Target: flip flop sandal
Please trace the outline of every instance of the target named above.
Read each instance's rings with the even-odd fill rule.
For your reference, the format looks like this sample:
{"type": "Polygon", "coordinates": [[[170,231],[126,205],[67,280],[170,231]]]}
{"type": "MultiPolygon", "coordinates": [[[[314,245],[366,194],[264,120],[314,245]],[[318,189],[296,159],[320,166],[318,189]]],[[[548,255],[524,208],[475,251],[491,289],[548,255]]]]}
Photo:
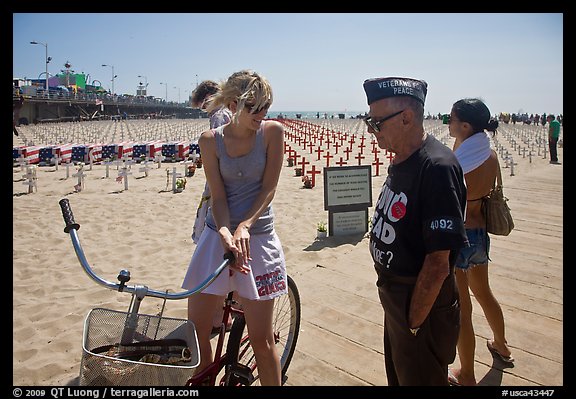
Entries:
{"type": "Polygon", "coordinates": [[[498,359],[507,364],[514,364],[515,359],[511,356],[505,356],[503,355],[499,352],[492,346],[492,342],[489,340],[487,340],[486,343],[488,349],[494,357],[498,359]]]}
{"type": "Polygon", "coordinates": [[[461,385],[458,380],[458,379],[453,373],[451,369],[449,367],[448,372],[448,381],[451,386],[461,386],[461,385]]]}

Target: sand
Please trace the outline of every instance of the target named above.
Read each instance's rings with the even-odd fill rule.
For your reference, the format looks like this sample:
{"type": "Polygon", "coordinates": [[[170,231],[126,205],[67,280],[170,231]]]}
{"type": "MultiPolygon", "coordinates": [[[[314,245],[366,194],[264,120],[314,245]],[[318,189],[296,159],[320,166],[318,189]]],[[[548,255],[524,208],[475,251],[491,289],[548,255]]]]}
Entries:
{"type": "MultiPolygon", "coordinates": [[[[202,168],[188,178],[185,190],[174,194],[166,173],[176,166],[178,173],[184,173],[184,164],[164,162],[159,166],[154,163],[147,176],[138,170],[140,165],[132,164],[128,190],[117,178],[118,170],[112,165],[106,178],[104,164],[83,167],[86,174],[83,190],[75,191],[77,167],[71,165],[67,179],[65,167],[43,166],[36,167],[37,187],[30,194],[22,176],[26,172],[18,166],[12,168],[13,182],[13,385],[77,385],[82,351],[83,322],[91,308],[100,307],[126,311],[131,296],[108,290],[96,284],[83,272],[75,255],[69,235],[63,232],[64,224],[58,201],[66,197],[69,201],[76,221],[81,226],[78,233],[88,261],[99,275],[114,282],[120,269],[128,269],[132,277],[131,283],[143,284],[158,290],[178,290],[195,247],[191,235],[196,210],[205,181],[202,168]]],[[[322,240],[316,239],[316,224],[328,220],[328,212],[324,210],[323,176],[319,174],[314,189],[304,189],[301,179],[285,161],[273,205],[276,216],[276,230],[283,244],[290,274],[296,276],[318,266],[350,260],[370,270],[372,264],[368,248],[368,239],[363,235],[331,237],[322,240]]],[[[359,134],[364,130],[359,120],[333,121],[309,120],[315,130],[320,126],[337,131],[359,134]]],[[[528,173],[531,168],[548,166],[548,160],[534,155],[533,162],[515,153],[516,173],[528,173]]],[[[207,120],[195,121],[194,130],[184,122],[169,133],[163,132],[158,136],[179,135],[186,130],[194,132],[186,139],[193,139],[207,124],[207,120]]],[[[164,316],[186,318],[186,300],[167,302],[164,316]]],[[[109,142],[111,129],[101,131],[102,137],[88,127],[75,133],[76,140],[82,140],[82,134],[92,134],[85,142],[109,142]]],[[[326,158],[319,159],[288,138],[285,142],[295,148],[319,169],[326,165],[326,158]]],[[[386,174],[387,160],[380,168],[380,175],[372,177],[373,204],[375,203],[386,174]]],[[[451,146],[446,126],[437,121],[429,121],[429,130],[451,146]]],[[[145,299],[141,311],[154,314],[160,310],[163,302],[153,299],[145,299]]],[[[512,133],[520,137],[523,131],[540,138],[544,129],[516,125],[512,133]]],[[[335,385],[319,376],[292,384],[335,385]]],[[[315,295],[315,288],[303,281],[299,285],[303,298],[315,295]]],[[[367,293],[374,310],[378,308],[376,287],[367,293]]],[[[37,132],[28,131],[28,139],[34,136],[36,145],[42,145],[37,132]]],[[[348,165],[357,165],[353,157],[359,150],[356,143],[348,165]]],[[[302,317],[322,317],[309,308],[302,317]]],[[[339,320],[333,329],[346,328],[347,320],[339,320]]],[[[352,379],[339,384],[365,384],[358,380],[352,379]]],[[[44,128],[44,137],[56,134],[50,128],[44,128]]],[[[511,177],[508,169],[503,169],[505,184],[511,177]]],[[[14,138],[13,145],[23,145],[22,138],[14,138]]],[[[364,278],[369,281],[371,274],[369,270],[364,278]]],[[[124,140],[137,139],[126,134],[124,140]]],[[[306,345],[306,337],[302,337],[302,345],[306,345]]],[[[513,148],[506,140],[506,148],[513,148]]],[[[378,384],[385,384],[384,376],[378,384]]],[[[367,144],[372,139],[366,134],[367,144]]],[[[322,148],[329,149],[324,141],[322,148]]]]}

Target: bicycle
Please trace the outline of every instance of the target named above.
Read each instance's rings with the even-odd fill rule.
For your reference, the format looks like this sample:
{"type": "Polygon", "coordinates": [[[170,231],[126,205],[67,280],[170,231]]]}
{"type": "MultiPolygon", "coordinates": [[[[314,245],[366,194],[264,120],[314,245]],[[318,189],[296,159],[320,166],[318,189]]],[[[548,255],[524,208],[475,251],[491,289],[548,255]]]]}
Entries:
{"type": "MultiPolygon", "coordinates": [[[[226,254],[220,266],[198,286],[190,290],[178,292],[159,291],[143,285],[127,285],[131,277],[128,270],[122,269],[117,276],[119,283],[111,282],[100,277],[93,271],[84,254],[77,231],[81,226],[75,222],[68,198],[59,201],[65,223],[64,232],[69,234],[77,257],[83,269],[93,281],[111,290],[130,293],[132,297],[127,312],[94,307],[88,314],[84,324],[82,361],[80,367],[80,385],[189,385],[247,386],[259,384],[258,370],[242,310],[233,298],[232,292],[226,296],[223,306],[224,310],[219,332],[210,338],[217,337],[214,361],[201,372],[191,375],[200,362],[197,338],[193,323],[187,320],[163,316],[166,300],[180,300],[199,293],[217,278],[233,259],[232,254],[226,254]],[[140,304],[146,296],[165,300],[159,315],[139,314],[140,304]],[[229,316],[234,320],[228,333],[226,326],[229,316]]],[[[282,385],[286,382],[288,368],[294,354],[300,327],[301,312],[299,291],[293,279],[287,275],[288,293],[275,299],[273,325],[275,340],[281,363],[282,385]]]]}

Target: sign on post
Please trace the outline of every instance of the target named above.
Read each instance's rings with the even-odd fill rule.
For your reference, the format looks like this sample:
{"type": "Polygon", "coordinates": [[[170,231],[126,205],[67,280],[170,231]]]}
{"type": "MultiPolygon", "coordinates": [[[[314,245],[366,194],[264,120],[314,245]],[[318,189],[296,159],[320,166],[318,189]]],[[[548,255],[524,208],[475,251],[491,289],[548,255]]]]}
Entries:
{"type": "Polygon", "coordinates": [[[371,165],[362,165],[360,166],[330,167],[324,168],[324,198],[325,210],[329,210],[329,235],[342,235],[366,233],[368,229],[368,209],[372,204],[371,165]]]}

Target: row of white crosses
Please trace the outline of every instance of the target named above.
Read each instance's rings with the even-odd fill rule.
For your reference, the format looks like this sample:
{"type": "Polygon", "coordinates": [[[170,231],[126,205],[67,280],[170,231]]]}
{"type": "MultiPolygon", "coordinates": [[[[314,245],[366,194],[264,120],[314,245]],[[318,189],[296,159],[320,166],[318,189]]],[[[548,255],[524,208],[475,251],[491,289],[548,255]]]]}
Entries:
{"type": "MultiPolygon", "coordinates": [[[[134,162],[126,156],[121,159],[112,160],[108,159],[104,162],[106,173],[105,178],[109,178],[109,168],[111,164],[116,165],[116,169],[118,173],[116,180],[118,182],[124,182],[124,190],[128,190],[129,186],[128,176],[132,175],[131,166],[134,162]]],[[[78,178],[77,183],[74,187],[76,192],[82,191],[85,187],[85,179],[86,175],[83,162],[77,163],[77,172],[71,176],[78,178]]],[[[148,176],[148,172],[151,168],[149,164],[151,163],[151,159],[145,159],[140,165],[139,172],[144,172],[146,177],[148,176]]],[[[176,171],[175,165],[171,174],[173,178],[172,186],[172,190],[176,192],[176,181],[178,178],[184,176],[176,171]]],[[[188,165],[195,162],[197,156],[195,152],[193,152],[193,159],[180,162],[184,167],[184,174],[185,176],[188,165]]],[[[161,161],[165,158],[161,154],[157,154],[156,160],[159,169],[161,165],[161,161]]],[[[66,164],[66,179],[69,179],[69,168],[72,164],[68,162],[66,164]]],[[[34,173],[28,171],[27,175],[35,177],[32,181],[36,182],[36,174],[35,169],[33,169],[34,173]]],[[[34,183],[33,187],[36,187],[36,183],[34,183]]]]}
{"type": "Polygon", "coordinates": [[[532,163],[534,158],[548,159],[548,126],[519,124],[506,124],[499,121],[498,134],[492,138],[494,142],[500,157],[505,161],[504,168],[510,168],[512,177],[514,174],[514,164],[512,153],[517,153],[517,155],[523,159],[528,158],[529,163],[532,163]]]}
{"type": "Polygon", "coordinates": [[[548,155],[548,133],[547,126],[542,127],[541,125],[523,125],[525,124],[512,125],[501,123],[498,129],[498,135],[503,137],[509,144],[511,151],[518,152],[518,155],[527,156],[526,152],[527,150],[530,161],[532,161],[531,157],[535,155],[546,159],[548,155]]]}
{"type": "Polygon", "coordinates": [[[168,120],[124,120],[120,122],[106,121],[62,122],[48,124],[24,125],[19,128],[19,137],[27,146],[36,143],[47,145],[56,145],[66,143],[74,143],[83,144],[100,142],[105,143],[121,142],[125,141],[142,142],[162,139],[166,141],[195,141],[201,133],[209,128],[209,119],[170,119],[168,120]]]}

